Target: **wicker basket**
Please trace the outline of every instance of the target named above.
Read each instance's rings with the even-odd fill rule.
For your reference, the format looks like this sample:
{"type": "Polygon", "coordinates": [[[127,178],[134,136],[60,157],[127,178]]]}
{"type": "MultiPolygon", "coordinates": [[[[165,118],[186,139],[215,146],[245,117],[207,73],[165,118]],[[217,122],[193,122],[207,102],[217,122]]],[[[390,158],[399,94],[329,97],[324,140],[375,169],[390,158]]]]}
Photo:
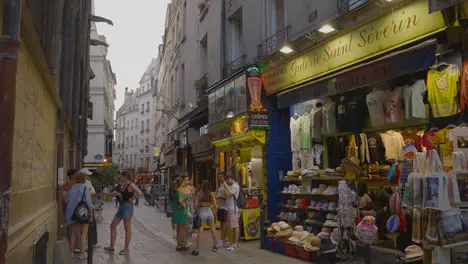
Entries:
{"type": "Polygon", "coordinates": [[[371,244],[376,240],[378,233],[378,229],[373,230],[365,229],[358,228],[356,231],[356,236],[360,241],[363,244],[371,244]]]}

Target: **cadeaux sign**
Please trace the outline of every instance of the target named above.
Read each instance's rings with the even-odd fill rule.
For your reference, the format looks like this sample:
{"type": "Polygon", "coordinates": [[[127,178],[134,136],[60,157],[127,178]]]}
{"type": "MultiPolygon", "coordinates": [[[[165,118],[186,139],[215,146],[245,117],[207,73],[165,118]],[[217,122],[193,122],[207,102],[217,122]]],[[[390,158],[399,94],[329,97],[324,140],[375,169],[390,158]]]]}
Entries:
{"type": "Polygon", "coordinates": [[[248,108],[249,116],[249,127],[254,128],[269,128],[269,115],[267,110],[264,104],[265,93],[264,92],[262,79],[260,77],[260,71],[258,67],[252,66],[247,69],[247,81],[249,104],[249,110],[248,108]]]}

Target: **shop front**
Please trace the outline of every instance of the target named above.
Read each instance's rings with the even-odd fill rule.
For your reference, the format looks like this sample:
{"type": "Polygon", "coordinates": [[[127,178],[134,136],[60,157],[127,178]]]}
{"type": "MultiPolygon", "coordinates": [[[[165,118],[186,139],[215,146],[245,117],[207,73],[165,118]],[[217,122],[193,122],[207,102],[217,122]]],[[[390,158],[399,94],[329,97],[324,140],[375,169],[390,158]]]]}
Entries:
{"type": "MultiPolygon", "coordinates": [[[[298,229],[317,235],[322,244],[331,241],[331,247],[338,245],[338,252],[353,254],[353,245],[370,245],[379,248],[393,249],[403,255],[408,247],[424,250],[430,255],[450,254],[450,248],[466,242],[466,216],[461,205],[462,197],[466,191],[461,176],[451,179],[451,171],[466,160],[461,147],[464,143],[463,110],[466,106],[464,84],[460,78],[464,64],[464,50],[446,31],[448,22],[440,11],[429,14],[427,1],[412,1],[353,30],[344,33],[273,68],[263,65],[262,79],[272,113],[270,139],[277,138],[280,144],[268,146],[267,167],[269,173],[278,175],[279,184],[276,190],[268,190],[271,195],[281,193],[270,209],[269,219],[276,222],[268,231],[271,243],[279,243],[286,248],[297,244],[298,229]],[[278,231],[285,222],[296,229],[295,236],[289,239],[293,232],[278,231]],[[456,228],[449,230],[449,215],[455,219],[456,228]],[[447,192],[449,185],[460,192],[447,192]],[[352,234],[357,234],[358,240],[352,240],[352,234]],[[414,200],[421,195],[422,201],[414,200]]],[[[422,254],[407,260],[422,261],[422,254]]]]}
{"type": "MultiPolygon", "coordinates": [[[[250,67],[243,73],[220,87],[213,90],[209,95],[209,113],[208,138],[215,148],[215,164],[216,174],[222,173],[236,180],[247,197],[247,208],[242,209],[241,220],[244,232],[242,237],[247,240],[259,238],[260,222],[260,210],[261,204],[267,204],[267,178],[265,166],[266,154],[266,141],[269,125],[269,116],[262,99],[265,98],[262,89],[262,83],[259,77],[259,70],[255,67],[250,67]]],[[[216,178],[216,187],[219,184],[216,178]]]]}

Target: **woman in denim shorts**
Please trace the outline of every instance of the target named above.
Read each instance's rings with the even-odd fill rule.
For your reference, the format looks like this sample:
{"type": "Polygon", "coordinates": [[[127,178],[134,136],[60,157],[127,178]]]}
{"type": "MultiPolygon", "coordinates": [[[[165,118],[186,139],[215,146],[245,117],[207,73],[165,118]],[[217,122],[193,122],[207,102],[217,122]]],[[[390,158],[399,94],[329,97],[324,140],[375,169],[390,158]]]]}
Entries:
{"type": "Polygon", "coordinates": [[[120,204],[117,212],[110,226],[111,234],[111,242],[110,246],[105,248],[105,251],[114,253],[115,249],[114,248],[117,235],[117,231],[116,229],[119,224],[123,220],[124,224],[125,234],[125,240],[124,249],[119,252],[120,255],[129,255],[129,247],[131,239],[132,234],[131,227],[131,220],[133,216],[133,204],[137,197],[142,195],[142,193],[131,180],[132,180],[132,176],[130,172],[124,170],[121,175],[123,184],[123,190],[119,193],[113,193],[120,198],[120,204]]]}
{"type": "Polygon", "coordinates": [[[197,234],[197,238],[195,248],[191,255],[199,256],[199,242],[200,232],[203,227],[204,222],[209,226],[213,240],[213,244],[212,251],[216,252],[218,249],[216,241],[215,230],[215,218],[212,210],[217,213],[217,204],[215,195],[212,191],[211,186],[209,182],[205,180],[201,185],[201,189],[198,193],[196,199],[199,206],[198,214],[201,220],[201,225],[198,230],[194,230],[197,234]]]}

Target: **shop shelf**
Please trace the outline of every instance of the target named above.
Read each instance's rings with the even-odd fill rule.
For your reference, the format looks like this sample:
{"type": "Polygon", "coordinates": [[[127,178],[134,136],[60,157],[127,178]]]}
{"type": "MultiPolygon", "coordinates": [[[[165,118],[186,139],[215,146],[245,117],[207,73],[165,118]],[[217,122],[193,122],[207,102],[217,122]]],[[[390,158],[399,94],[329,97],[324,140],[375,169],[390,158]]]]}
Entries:
{"type": "Polygon", "coordinates": [[[295,258],[298,256],[297,253],[297,246],[294,244],[288,243],[284,243],[284,255],[295,258]]]}
{"type": "Polygon", "coordinates": [[[303,246],[297,246],[297,257],[302,260],[307,261],[312,261],[311,254],[309,251],[305,250],[303,246]]]}
{"type": "Polygon", "coordinates": [[[313,176],[309,178],[313,179],[311,180],[322,181],[334,181],[341,180],[345,179],[343,177],[333,176],[313,176]]]}
{"type": "Polygon", "coordinates": [[[285,243],[278,240],[274,240],[274,252],[282,254],[284,254],[284,245],[285,243]]]}

